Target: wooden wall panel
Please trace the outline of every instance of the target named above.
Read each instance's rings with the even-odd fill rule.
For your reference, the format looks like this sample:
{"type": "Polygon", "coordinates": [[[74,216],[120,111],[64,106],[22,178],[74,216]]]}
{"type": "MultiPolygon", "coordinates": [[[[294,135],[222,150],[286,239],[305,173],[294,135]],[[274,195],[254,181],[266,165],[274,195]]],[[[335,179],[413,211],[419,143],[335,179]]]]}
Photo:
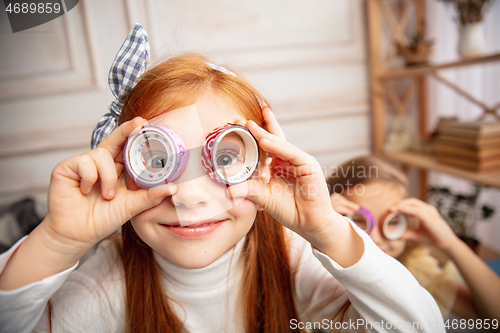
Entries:
{"type": "Polygon", "coordinates": [[[3,3],[0,6],[0,46],[0,60],[0,99],[7,99],[36,96],[42,94],[58,93],[93,88],[99,85],[97,77],[99,65],[95,48],[95,39],[86,28],[90,25],[87,1],[83,1],[81,5],[57,19],[36,27],[14,34],[10,30],[7,16],[3,3]]]}
{"type": "MultiPolygon", "coordinates": [[[[205,53],[216,62],[236,68],[262,91],[269,100],[290,141],[317,157],[323,165],[328,166],[369,151],[369,114],[367,98],[363,5],[363,0],[316,0],[309,2],[294,0],[239,2],[224,0],[213,2],[198,0],[183,1],[179,0],[158,1],[154,0],[84,0],[86,8],[80,5],[54,25],[70,24],[73,28],[70,39],[79,57],[77,67],[84,75],[81,88],[69,90],[63,87],[43,92],[31,90],[23,99],[12,94],[8,99],[0,99],[0,204],[14,200],[28,194],[43,198],[53,166],[63,159],[85,151],[89,145],[91,131],[113,98],[107,86],[108,69],[124,38],[135,22],[142,22],[150,36],[153,59],[159,59],[173,52],[190,50],[205,53]]],[[[44,86],[32,77],[25,80],[24,85],[44,86]]],[[[68,65],[63,60],[64,68],[51,68],[51,72],[67,70],[68,65]]],[[[49,73],[40,77],[46,81],[53,76],[49,73]]]]}

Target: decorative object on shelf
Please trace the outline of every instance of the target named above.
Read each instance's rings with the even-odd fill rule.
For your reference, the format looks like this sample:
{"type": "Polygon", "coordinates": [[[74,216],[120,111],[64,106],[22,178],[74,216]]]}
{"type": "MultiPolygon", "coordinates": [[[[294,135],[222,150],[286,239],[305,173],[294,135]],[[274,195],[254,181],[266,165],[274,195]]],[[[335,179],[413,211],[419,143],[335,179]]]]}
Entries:
{"type": "Polygon", "coordinates": [[[439,123],[437,130],[437,137],[434,144],[434,153],[437,160],[446,164],[451,164],[457,167],[477,171],[485,171],[489,170],[500,169],[500,122],[477,121],[469,122],[461,122],[455,119],[448,119],[442,118],[439,123]]]}
{"type": "Polygon", "coordinates": [[[429,202],[435,206],[441,215],[459,237],[473,249],[475,249],[479,243],[476,237],[476,224],[481,221],[486,221],[494,215],[495,210],[492,206],[478,204],[478,199],[483,188],[480,186],[476,185],[473,193],[455,193],[447,187],[428,187],[429,202]]]}
{"type": "Polygon", "coordinates": [[[458,46],[458,54],[462,57],[466,58],[470,57],[474,57],[482,55],[485,48],[485,44],[484,27],[483,22],[474,22],[476,23],[471,23],[461,26],[460,30],[458,46]]]}
{"type": "Polygon", "coordinates": [[[485,48],[485,42],[483,18],[488,8],[495,0],[440,0],[453,9],[455,15],[455,19],[460,27],[458,49],[459,55],[465,58],[480,56],[483,52],[485,48]]]}
{"type": "Polygon", "coordinates": [[[418,137],[414,129],[412,120],[408,116],[404,115],[396,115],[391,121],[387,138],[387,140],[383,148],[384,152],[389,154],[409,150],[419,150],[420,142],[418,137]]]}
{"type": "Polygon", "coordinates": [[[425,39],[425,34],[423,30],[415,33],[411,36],[409,44],[405,45],[400,42],[396,42],[397,54],[404,57],[407,66],[413,66],[420,65],[428,63],[429,58],[432,52],[434,44],[434,41],[425,39]]]}

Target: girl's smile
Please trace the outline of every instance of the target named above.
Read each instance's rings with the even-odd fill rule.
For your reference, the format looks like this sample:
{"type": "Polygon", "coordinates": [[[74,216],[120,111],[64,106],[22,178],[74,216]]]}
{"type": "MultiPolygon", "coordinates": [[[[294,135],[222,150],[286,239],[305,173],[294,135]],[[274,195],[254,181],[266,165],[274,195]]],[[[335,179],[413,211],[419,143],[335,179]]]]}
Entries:
{"type": "Polygon", "coordinates": [[[186,226],[181,226],[179,222],[171,224],[162,224],[168,231],[176,235],[181,237],[192,238],[199,238],[209,234],[216,230],[223,224],[229,220],[226,219],[222,220],[216,220],[196,222],[190,222],[186,223],[186,226]]]}

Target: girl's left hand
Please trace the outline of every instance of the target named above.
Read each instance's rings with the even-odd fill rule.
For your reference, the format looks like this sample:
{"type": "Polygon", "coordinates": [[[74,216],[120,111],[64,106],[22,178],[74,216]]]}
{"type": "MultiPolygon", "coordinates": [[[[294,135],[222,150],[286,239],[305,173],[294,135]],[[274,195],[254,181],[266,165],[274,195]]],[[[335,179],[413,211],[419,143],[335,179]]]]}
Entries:
{"type": "Polygon", "coordinates": [[[248,121],[245,125],[257,139],[261,148],[273,158],[270,164],[270,178],[269,183],[265,184],[258,180],[253,179],[241,184],[230,186],[228,192],[231,197],[245,197],[253,201],[260,206],[274,218],[288,228],[299,234],[318,248],[326,244],[331,237],[333,224],[348,222],[333,210],[324,176],[321,167],[315,158],[286,141],[282,130],[271,111],[268,107],[264,107],[262,112],[267,131],[252,121],[248,121]]]}
{"type": "Polygon", "coordinates": [[[413,239],[419,241],[430,243],[444,250],[448,249],[457,238],[454,232],[442,217],[435,207],[420,200],[415,198],[406,198],[390,209],[395,212],[400,212],[404,214],[418,218],[420,221],[418,228],[414,230],[409,229],[402,238],[406,239],[413,239]]]}

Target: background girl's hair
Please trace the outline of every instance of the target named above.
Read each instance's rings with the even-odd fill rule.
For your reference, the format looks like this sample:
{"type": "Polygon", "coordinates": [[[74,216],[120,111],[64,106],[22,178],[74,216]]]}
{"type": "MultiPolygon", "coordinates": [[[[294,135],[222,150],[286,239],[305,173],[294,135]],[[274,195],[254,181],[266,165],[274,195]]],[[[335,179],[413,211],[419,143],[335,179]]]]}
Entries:
{"type": "MultiPolygon", "coordinates": [[[[262,126],[262,120],[260,102],[268,103],[243,77],[223,73],[206,64],[209,60],[197,54],[186,54],[166,60],[147,71],[126,98],[120,119],[120,124],[137,116],[150,119],[166,112],[193,104],[206,93],[212,94],[228,103],[244,117],[262,126]]],[[[297,318],[292,289],[293,281],[284,234],[284,227],[266,213],[260,212],[253,226],[247,236],[242,256],[245,264],[243,287],[245,326],[247,332],[288,332],[290,320],[297,318]]],[[[129,221],[122,227],[122,255],[126,282],[127,324],[130,332],[178,332],[182,330],[182,324],[172,310],[162,284],[160,274],[151,249],[136,235],[129,221]]]]}
{"type": "Polygon", "coordinates": [[[362,156],[348,161],[337,167],[335,171],[331,173],[327,179],[327,182],[330,194],[337,193],[341,194],[350,187],[352,188],[359,184],[365,185],[377,182],[398,186],[405,190],[407,196],[409,192],[408,178],[402,169],[397,165],[393,163],[375,156],[362,156]]]}

